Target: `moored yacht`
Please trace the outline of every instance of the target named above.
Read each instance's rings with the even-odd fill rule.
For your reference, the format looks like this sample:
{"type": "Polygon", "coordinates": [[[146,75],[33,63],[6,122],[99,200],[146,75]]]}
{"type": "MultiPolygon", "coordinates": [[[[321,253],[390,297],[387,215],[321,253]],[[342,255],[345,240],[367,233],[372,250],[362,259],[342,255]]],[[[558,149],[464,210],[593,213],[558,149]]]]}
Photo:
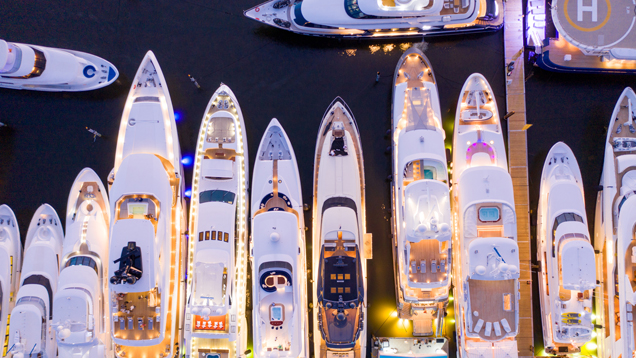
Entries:
{"type": "Polygon", "coordinates": [[[63,244],[63,252],[58,283],[58,289],[53,300],[53,327],[56,331],[59,358],[82,358],[111,356],[110,320],[108,318],[108,279],[106,270],[108,266],[109,201],[103,184],[96,173],[91,168],[85,168],[79,173],[72,186],[68,200],[66,214],[66,234],[63,244]]]}
{"type": "Polygon", "coordinates": [[[223,83],[213,95],[204,113],[199,133],[194,168],[190,214],[190,234],[192,238],[189,242],[185,331],[185,357],[205,357],[209,354],[225,354],[229,357],[244,357],[247,341],[247,329],[245,313],[246,289],[247,191],[248,155],[245,125],[240,107],[233,92],[223,83]]]}
{"type": "Polygon", "coordinates": [[[20,281],[20,287],[17,294],[15,306],[11,312],[7,356],[16,358],[33,357],[51,358],[56,357],[56,342],[52,325],[51,327],[53,299],[58,287],[58,276],[64,236],[61,222],[55,210],[47,204],[43,204],[36,211],[30,223],[25,243],[24,257],[20,281]]]}
{"type": "Polygon", "coordinates": [[[543,167],[538,210],[537,245],[537,259],[541,266],[539,277],[539,286],[544,346],[545,351],[550,354],[570,354],[580,352],[580,347],[592,338],[593,327],[592,316],[592,291],[596,286],[595,253],[590,241],[585,208],[582,177],[575,156],[566,144],[559,142],[553,146],[548,154],[543,167]]]}
{"type": "Polygon", "coordinates": [[[115,81],[119,74],[116,68],[109,62],[99,57],[84,52],[18,43],[8,42],[0,39],[0,87],[9,88],[57,92],[62,91],[83,91],[92,90],[104,87],[115,81]]]}
{"type": "Polygon", "coordinates": [[[295,155],[288,137],[277,119],[272,119],[261,140],[254,165],[251,198],[252,232],[250,255],[252,271],[253,341],[255,357],[309,357],[306,267],[306,251],[302,196],[299,173],[295,155]]]}
{"type": "Polygon", "coordinates": [[[149,50],[134,78],[121,121],[114,168],[109,176],[111,212],[109,258],[109,308],[115,352],[118,357],[135,358],[142,357],[172,357],[179,354],[179,347],[176,343],[181,343],[182,313],[185,289],[182,279],[185,269],[182,255],[184,251],[185,213],[183,175],[179,143],[171,100],[163,74],[153,53],[149,50]]]}
{"type": "Polygon", "coordinates": [[[366,358],[367,296],[367,260],[372,258],[371,235],[366,233],[365,190],[363,156],[357,123],[344,101],[338,96],[330,105],[322,119],[317,138],[314,166],[313,237],[313,261],[314,353],[316,358],[333,357],[366,358]]]}
{"type": "Polygon", "coordinates": [[[22,264],[22,245],[20,237],[18,224],[14,214],[10,207],[6,205],[0,205],[0,262],[2,263],[0,267],[0,329],[3,347],[2,354],[4,358],[8,349],[8,334],[6,334],[11,311],[15,305],[16,295],[18,291],[20,280],[20,275],[22,264]]]}
{"type": "Polygon", "coordinates": [[[451,216],[446,158],[444,141],[445,133],[442,127],[438,93],[435,79],[429,61],[419,49],[411,48],[400,58],[394,77],[392,127],[393,161],[392,185],[393,227],[396,286],[400,318],[411,319],[415,335],[441,335],[445,310],[448,301],[451,279],[451,216]]]}
{"type": "Polygon", "coordinates": [[[501,0],[464,0],[460,1],[442,0],[270,0],[245,11],[244,16],[277,28],[302,34],[318,36],[362,38],[380,38],[429,35],[458,34],[469,32],[492,31],[499,29],[503,23],[503,4],[501,0]]]}
{"type": "Polygon", "coordinates": [[[600,183],[602,188],[597,197],[595,222],[595,249],[602,253],[597,256],[597,265],[601,283],[596,290],[596,325],[601,326],[597,339],[598,345],[598,356],[603,358],[632,356],[635,350],[636,331],[634,327],[634,311],[636,311],[636,241],[633,236],[636,225],[636,131],[636,95],[632,89],[628,87],[621,94],[610,119],[605,147],[604,164],[600,183]]]}
{"type": "Polygon", "coordinates": [[[452,183],[453,211],[455,227],[453,243],[454,269],[454,291],[458,354],[462,357],[518,357],[516,337],[519,325],[519,253],[512,179],[509,173],[503,136],[497,107],[491,87],[481,74],[473,74],[466,81],[460,93],[455,121],[453,143],[453,179],[452,183]]]}

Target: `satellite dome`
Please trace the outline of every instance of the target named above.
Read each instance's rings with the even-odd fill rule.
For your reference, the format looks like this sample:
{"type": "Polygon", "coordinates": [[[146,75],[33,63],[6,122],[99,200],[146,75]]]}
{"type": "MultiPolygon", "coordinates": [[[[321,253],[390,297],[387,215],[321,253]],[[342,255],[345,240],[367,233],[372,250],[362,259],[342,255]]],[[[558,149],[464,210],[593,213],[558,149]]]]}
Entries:
{"type": "Polygon", "coordinates": [[[475,267],[475,272],[480,275],[484,275],[486,272],[486,267],[482,265],[479,265],[475,267]]]}
{"type": "Polygon", "coordinates": [[[270,236],[270,240],[274,242],[278,242],[280,240],[280,236],[277,232],[273,232],[270,236]]]}

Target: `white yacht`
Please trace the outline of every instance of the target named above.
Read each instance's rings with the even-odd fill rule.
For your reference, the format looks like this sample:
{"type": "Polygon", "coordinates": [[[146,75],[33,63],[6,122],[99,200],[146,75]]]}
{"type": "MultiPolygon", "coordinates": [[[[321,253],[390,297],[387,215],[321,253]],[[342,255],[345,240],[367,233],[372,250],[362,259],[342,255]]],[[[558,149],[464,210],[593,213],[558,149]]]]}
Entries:
{"type": "Polygon", "coordinates": [[[537,259],[541,266],[539,277],[539,286],[544,347],[547,354],[567,355],[580,352],[581,346],[592,339],[593,326],[592,315],[592,291],[596,286],[595,253],[590,241],[585,208],[582,177],[575,156],[566,144],[559,142],[554,145],[548,154],[543,167],[538,210],[537,243],[537,259]]]}
{"type": "Polygon", "coordinates": [[[85,168],[79,173],[72,186],[68,200],[66,214],[66,236],[63,243],[63,253],[57,291],[53,303],[53,328],[55,329],[58,348],[58,358],[69,358],[111,357],[110,321],[107,314],[108,304],[107,268],[108,260],[108,238],[110,217],[108,197],[103,184],[96,173],[91,168],[85,168]]]}
{"type": "Polygon", "coordinates": [[[460,358],[475,357],[506,357],[513,358],[518,356],[516,337],[519,327],[519,253],[512,179],[509,173],[503,135],[494,94],[486,79],[480,74],[473,74],[468,78],[460,92],[454,127],[452,184],[453,212],[455,225],[453,246],[454,266],[454,295],[458,353],[460,358]]]}
{"type": "Polygon", "coordinates": [[[299,173],[295,155],[288,137],[277,119],[272,119],[261,140],[254,165],[251,198],[252,231],[250,255],[252,271],[253,343],[255,357],[309,357],[307,297],[307,280],[305,231],[302,195],[299,173]]]}
{"type": "Polygon", "coordinates": [[[168,357],[179,355],[180,347],[175,343],[182,343],[182,327],[185,285],[181,278],[185,276],[185,265],[184,261],[186,221],[183,176],[179,143],[172,104],[163,74],[153,53],[149,51],[144,58],[134,80],[126,102],[120,126],[114,169],[109,176],[111,213],[109,260],[109,310],[116,356],[125,358],[168,357]]]}
{"type": "Polygon", "coordinates": [[[392,193],[394,250],[398,305],[400,318],[413,320],[414,335],[441,336],[445,309],[448,302],[451,279],[451,216],[445,147],[444,143],[445,133],[442,127],[439,99],[435,78],[428,60],[420,50],[412,47],[400,58],[394,76],[392,119],[393,171],[392,193]]]}
{"type": "Polygon", "coordinates": [[[379,38],[453,34],[461,34],[469,32],[492,31],[499,29],[503,23],[503,5],[502,0],[383,0],[270,0],[243,12],[246,17],[277,28],[303,34],[317,36],[360,38],[379,38]]]}
{"type": "Polygon", "coordinates": [[[205,357],[209,354],[224,354],[228,357],[244,357],[248,336],[245,312],[247,255],[247,231],[248,153],[244,119],[236,98],[228,86],[221,84],[210,100],[204,114],[199,132],[194,167],[190,213],[190,234],[188,259],[187,292],[185,327],[185,357],[205,357]]]}
{"type": "Polygon", "coordinates": [[[7,357],[19,358],[30,357],[52,358],[57,356],[57,347],[55,337],[55,332],[51,326],[52,318],[53,299],[58,287],[58,278],[64,235],[61,222],[55,210],[47,204],[42,204],[35,213],[29,225],[25,245],[24,258],[19,288],[16,299],[16,303],[11,313],[7,357]]]}
{"type": "Polygon", "coordinates": [[[365,188],[363,156],[358,126],[348,107],[338,96],[329,106],[321,122],[317,140],[314,165],[313,238],[313,285],[314,353],[317,358],[333,357],[350,358],[366,358],[367,328],[367,260],[372,258],[371,235],[366,233],[365,188]]]}
{"type": "Polygon", "coordinates": [[[20,275],[22,264],[22,245],[17,221],[13,212],[8,205],[0,205],[0,262],[2,263],[0,267],[0,329],[3,347],[2,352],[2,357],[6,356],[8,348],[8,338],[7,329],[11,311],[15,305],[16,295],[18,291],[20,280],[20,275]]]}
{"type": "Polygon", "coordinates": [[[634,325],[634,314],[636,310],[636,241],[633,236],[636,225],[636,123],[636,95],[632,89],[628,87],[622,93],[615,107],[610,120],[605,145],[605,159],[600,183],[602,188],[597,197],[595,223],[595,249],[600,252],[596,262],[601,283],[596,290],[596,325],[601,327],[597,336],[599,358],[624,357],[631,357],[636,350],[635,344],[636,332],[634,325]]]}
{"type": "Polygon", "coordinates": [[[0,88],[21,89],[56,92],[65,91],[69,92],[93,90],[104,87],[114,82],[119,76],[118,70],[109,62],[99,57],[84,52],[11,42],[0,39],[0,88]]]}

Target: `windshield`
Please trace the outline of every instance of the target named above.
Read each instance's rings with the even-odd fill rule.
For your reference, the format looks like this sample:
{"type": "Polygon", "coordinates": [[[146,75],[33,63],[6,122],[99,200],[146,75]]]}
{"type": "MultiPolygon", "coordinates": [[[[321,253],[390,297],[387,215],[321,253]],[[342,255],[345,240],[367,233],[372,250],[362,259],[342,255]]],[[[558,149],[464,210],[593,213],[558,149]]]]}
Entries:
{"type": "Polygon", "coordinates": [[[199,200],[201,204],[209,202],[223,202],[229,204],[233,204],[235,199],[235,194],[231,192],[223,190],[207,190],[209,191],[204,191],[199,194],[199,200]]]}

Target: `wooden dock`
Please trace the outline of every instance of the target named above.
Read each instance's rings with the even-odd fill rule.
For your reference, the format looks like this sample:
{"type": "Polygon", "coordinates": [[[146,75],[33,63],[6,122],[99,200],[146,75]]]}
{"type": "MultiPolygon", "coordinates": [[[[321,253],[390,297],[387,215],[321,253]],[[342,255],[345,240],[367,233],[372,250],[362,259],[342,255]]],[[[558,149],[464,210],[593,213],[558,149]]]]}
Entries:
{"type": "Polygon", "coordinates": [[[522,0],[508,0],[505,4],[504,46],[505,50],[505,63],[514,62],[514,69],[510,75],[506,77],[506,108],[508,113],[515,112],[512,116],[508,118],[508,143],[509,165],[513,183],[516,214],[520,264],[520,276],[519,333],[516,338],[520,357],[534,357],[533,321],[532,310],[532,290],[531,257],[529,194],[526,125],[525,86],[524,61],[523,14],[522,0]]]}

